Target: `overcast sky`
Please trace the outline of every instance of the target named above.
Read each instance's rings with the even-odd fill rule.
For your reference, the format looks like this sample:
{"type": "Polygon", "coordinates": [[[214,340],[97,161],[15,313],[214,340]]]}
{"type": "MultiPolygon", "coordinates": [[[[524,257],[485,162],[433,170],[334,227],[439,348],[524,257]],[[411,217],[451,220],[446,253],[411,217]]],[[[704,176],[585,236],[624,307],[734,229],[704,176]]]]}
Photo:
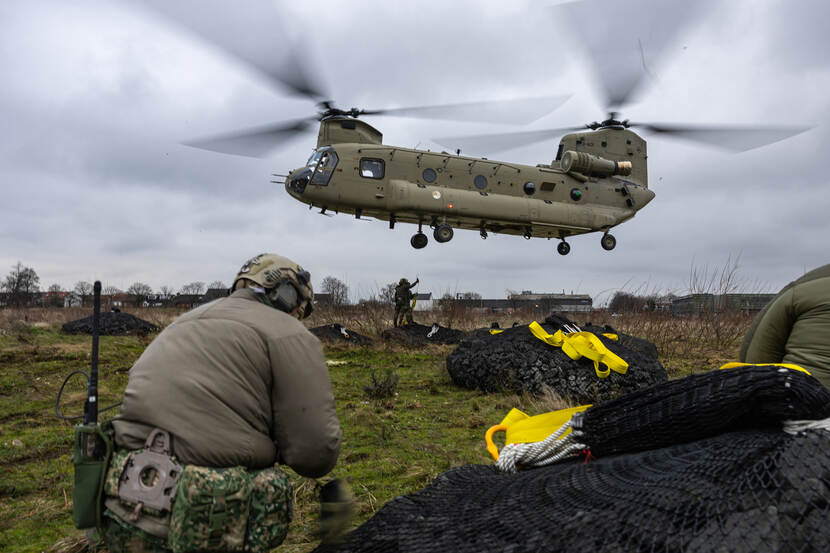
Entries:
{"type": "MultiPolygon", "coordinates": [[[[618,248],[608,253],[600,247],[598,233],[573,237],[569,256],[557,255],[554,241],[491,234],[485,242],[475,232],[459,231],[451,242],[414,251],[408,243],[415,226],[356,221],[346,215],[323,217],[290,197],[269,176],[302,166],[317,141],[313,131],[262,160],[190,149],[182,141],[315,113],[312,101],[287,94],[233,58],[134,2],[12,0],[0,3],[0,276],[18,261],[37,270],[43,289],[55,282],[70,289],[76,281],[98,279],[124,289],[136,281],[175,287],[194,280],[230,282],[239,266],[254,254],[270,251],[291,257],[311,271],[316,286],[329,274],[347,282],[354,301],[403,276],[421,278],[420,290],[436,293],[474,291],[499,299],[509,290],[587,293],[603,304],[615,290],[686,293],[692,268],[717,270],[738,259],[738,275],[751,291],[775,291],[806,271],[829,262],[830,185],[827,145],[830,134],[829,4],[821,0],[718,2],[685,29],[675,29],[678,11],[640,10],[643,0],[625,4],[638,13],[629,25],[617,14],[597,11],[593,25],[577,25],[550,2],[481,0],[268,2],[227,2],[236,9],[258,9],[259,29],[233,31],[233,18],[205,7],[198,13],[280,57],[290,36],[302,42],[306,68],[323,83],[340,107],[383,108],[562,94],[573,95],[560,109],[526,127],[384,118],[367,119],[384,133],[384,144],[437,149],[433,137],[561,127],[601,120],[606,115],[604,90],[586,54],[597,41],[616,52],[631,52],[645,60],[649,78],[635,101],[623,107],[622,116],[637,121],[694,123],[804,125],[814,128],[793,138],[740,154],[648,135],[650,186],[657,197],[633,219],[614,230],[618,248]]],[[[559,139],[488,156],[528,164],[551,162],[559,139]]]]}

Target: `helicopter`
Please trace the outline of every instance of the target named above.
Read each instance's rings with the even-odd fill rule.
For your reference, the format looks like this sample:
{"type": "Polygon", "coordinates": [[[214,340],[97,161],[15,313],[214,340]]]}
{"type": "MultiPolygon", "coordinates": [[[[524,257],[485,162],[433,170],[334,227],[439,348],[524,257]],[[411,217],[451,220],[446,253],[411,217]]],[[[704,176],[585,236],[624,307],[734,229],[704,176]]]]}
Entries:
{"type": "MultiPolygon", "coordinates": [[[[273,174],[291,197],[326,215],[347,214],[355,218],[387,221],[391,230],[399,223],[418,225],[409,242],[414,249],[426,248],[429,240],[423,226],[429,227],[437,244],[452,241],[456,229],[477,231],[484,240],[492,233],[559,240],[556,249],[561,256],[570,253],[568,238],[587,233],[600,233],[600,246],[613,251],[618,241],[609,231],[632,218],[655,198],[655,193],[649,188],[646,141],[631,129],[639,127],[653,133],[712,143],[741,151],[784,139],[807,129],[802,127],[736,127],[635,123],[620,118],[617,111],[609,111],[606,119],[581,126],[433,140],[452,151],[433,151],[383,144],[383,134],[361,117],[394,116],[475,121],[494,111],[496,122],[528,123],[557,108],[568,98],[560,96],[503,101],[377,110],[339,109],[310,77],[309,64],[291,47],[286,61],[279,64],[267,59],[262,48],[245,44],[241,35],[207,29],[176,3],[156,2],[156,8],[291,92],[315,101],[320,111],[314,116],[211,137],[186,143],[191,146],[224,153],[260,157],[319,124],[316,146],[306,163],[285,174],[273,174]],[[456,145],[498,151],[553,138],[564,132],[552,161],[530,165],[463,155],[456,145]]],[[[607,109],[625,105],[644,72],[636,71],[616,82],[605,83],[608,91],[607,109]]]]}

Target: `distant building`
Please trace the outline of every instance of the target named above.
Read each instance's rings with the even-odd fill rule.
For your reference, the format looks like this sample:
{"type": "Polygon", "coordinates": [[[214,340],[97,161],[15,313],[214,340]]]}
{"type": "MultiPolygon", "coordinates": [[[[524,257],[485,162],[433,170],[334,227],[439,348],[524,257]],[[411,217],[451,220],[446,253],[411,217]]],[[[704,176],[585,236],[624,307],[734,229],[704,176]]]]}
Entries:
{"type": "Polygon", "coordinates": [[[419,311],[432,310],[434,306],[433,305],[432,292],[428,293],[420,293],[414,294],[417,298],[416,304],[414,308],[415,311],[419,311]]]}
{"type": "Polygon", "coordinates": [[[191,308],[198,304],[199,300],[203,295],[198,294],[178,294],[169,300],[169,305],[171,306],[181,308],[191,308]]]}
{"type": "Polygon", "coordinates": [[[687,315],[729,311],[740,312],[757,312],[763,309],[777,294],[724,294],[720,295],[710,294],[691,294],[674,299],[671,304],[671,312],[675,315],[687,315]]]}
{"type": "Polygon", "coordinates": [[[205,304],[228,295],[228,288],[211,288],[213,289],[208,289],[206,293],[199,298],[198,304],[205,304]]]}
{"type": "Polygon", "coordinates": [[[330,305],[332,300],[330,293],[314,293],[314,298],[313,302],[315,307],[320,307],[330,305]]]}
{"type": "Polygon", "coordinates": [[[462,299],[452,300],[458,305],[468,308],[476,308],[485,309],[493,312],[515,310],[529,310],[547,314],[551,312],[591,312],[593,308],[592,299],[589,295],[574,294],[534,293],[526,289],[519,294],[510,294],[507,299],[462,299]]]}

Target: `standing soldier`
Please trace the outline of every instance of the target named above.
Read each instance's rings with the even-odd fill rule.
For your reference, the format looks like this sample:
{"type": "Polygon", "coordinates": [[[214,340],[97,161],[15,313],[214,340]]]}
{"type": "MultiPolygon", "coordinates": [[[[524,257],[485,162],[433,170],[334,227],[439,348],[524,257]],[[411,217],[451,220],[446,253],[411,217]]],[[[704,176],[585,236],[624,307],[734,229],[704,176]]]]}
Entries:
{"type": "Polygon", "coordinates": [[[414,283],[410,284],[406,278],[401,278],[398,285],[396,286],[394,299],[395,303],[394,327],[402,326],[408,322],[413,322],[412,315],[412,307],[411,302],[413,295],[411,291],[419,282],[418,277],[414,283]]]}
{"type": "Polygon", "coordinates": [[[286,464],[303,477],[318,478],[333,470],[342,440],[329,377],[320,342],[298,321],[312,312],[313,295],[309,273],[291,260],[274,254],[262,254],[246,262],[237,274],[228,297],[218,299],[182,315],[157,336],[131,368],[120,415],[114,421],[116,449],[107,477],[102,535],[112,553],[131,551],[267,551],[283,542],[290,521],[292,492],[288,476],[274,464],[286,464]]]}

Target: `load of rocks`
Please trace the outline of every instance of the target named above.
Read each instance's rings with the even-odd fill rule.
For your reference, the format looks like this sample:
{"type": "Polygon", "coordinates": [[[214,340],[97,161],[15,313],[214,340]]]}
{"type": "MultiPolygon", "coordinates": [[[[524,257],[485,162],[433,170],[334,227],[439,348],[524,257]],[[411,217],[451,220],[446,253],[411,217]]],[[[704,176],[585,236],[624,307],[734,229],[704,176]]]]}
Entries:
{"type": "Polygon", "coordinates": [[[405,325],[386,330],[381,335],[384,340],[397,343],[409,347],[421,347],[429,343],[444,344],[456,344],[462,341],[467,335],[464,331],[448,328],[435,323],[430,326],[423,325],[416,323],[410,323],[405,325]]]}
{"type": "MultiPolygon", "coordinates": [[[[607,378],[598,378],[592,360],[585,358],[573,360],[558,347],[549,345],[533,335],[526,324],[506,329],[498,334],[478,333],[464,340],[447,358],[447,369],[454,383],[462,387],[490,392],[505,392],[540,394],[550,388],[561,396],[579,403],[592,403],[668,380],[666,372],[656,357],[629,346],[622,336],[616,341],[596,333],[601,342],[610,350],[629,364],[625,375],[612,371],[607,378]]],[[[540,324],[550,334],[563,327],[564,318],[553,315],[540,324]]]]}
{"type": "Polygon", "coordinates": [[[338,323],[333,323],[326,325],[310,328],[309,331],[317,337],[322,342],[329,344],[337,344],[348,343],[361,346],[368,346],[372,345],[374,341],[370,338],[345,327],[338,323]]]}
{"type": "MultiPolygon", "coordinates": [[[[114,335],[146,334],[160,330],[156,325],[127,313],[113,311],[100,313],[99,326],[99,335],[114,335]]],[[[93,334],[93,316],[65,323],[62,327],[63,332],[71,334],[93,334]]]]}

